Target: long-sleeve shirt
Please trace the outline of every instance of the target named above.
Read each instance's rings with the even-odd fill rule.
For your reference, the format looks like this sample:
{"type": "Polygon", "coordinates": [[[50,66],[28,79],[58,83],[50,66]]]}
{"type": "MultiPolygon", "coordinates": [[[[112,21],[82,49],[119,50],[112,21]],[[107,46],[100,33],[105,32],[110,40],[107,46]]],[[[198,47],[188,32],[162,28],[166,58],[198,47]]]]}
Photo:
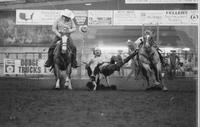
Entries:
{"type": "Polygon", "coordinates": [[[69,21],[65,21],[63,17],[61,17],[57,19],[54,23],[52,27],[52,31],[58,36],[60,36],[60,34],[69,34],[76,31],[76,27],[74,22],[71,18],[69,21]]]}

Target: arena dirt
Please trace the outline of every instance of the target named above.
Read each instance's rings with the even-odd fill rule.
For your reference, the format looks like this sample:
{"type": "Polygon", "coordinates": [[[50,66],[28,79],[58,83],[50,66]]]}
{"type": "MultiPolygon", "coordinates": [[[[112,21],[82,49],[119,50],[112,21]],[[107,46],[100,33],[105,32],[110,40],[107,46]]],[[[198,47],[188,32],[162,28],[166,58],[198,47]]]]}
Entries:
{"type": "Polygon", "coordinates": [[[156,91],[145,91],[142,85],[134,80],[127,81],[123,79],[113,80],[118,86],[118,91],[88,91],[82,81],[73,81],[74,84],[80,84],[78,85],[74,85],[74,91],[63,90],[59,91],[51,90],[51,85],[42,86],[46,83],[50,83],[53,81],[45,80],[47,81],[33,80],[16,80],[0,80],[0,127],[196,127],[196,111],[197,106],[196,93],[196,80],[179,79],[171,80],[167,82],[169,90],[168,92],[156,91]]]}

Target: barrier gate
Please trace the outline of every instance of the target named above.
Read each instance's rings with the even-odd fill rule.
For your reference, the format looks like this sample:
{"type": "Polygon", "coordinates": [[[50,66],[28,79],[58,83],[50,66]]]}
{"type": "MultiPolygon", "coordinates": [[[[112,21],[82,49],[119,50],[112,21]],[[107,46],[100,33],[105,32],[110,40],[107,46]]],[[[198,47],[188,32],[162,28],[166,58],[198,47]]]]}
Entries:
{"type": "MultiPolygon", "coordinates": [[[[0,77],[35,77],[39,78],[53,76],[53,72],[50,71],[49,68],[44,67],[44,64],[47,58],[47,53],[43,52],[23,52],[25,53],[14,52],[10,53],[6,52],[0,52],[0,77]]],[[[117,77],[121,77],[134,76],[133,72],[131,76],[130,74],[133,70],[134,72],[134,66],[132,60],[131,60],[121,68],[120,72],[116,72],[111,76],[117,77]]],[[[178,67],[177,70],[176,76],[195,76],[193,75],[197,73],[197,66],[198,64],[197,55],[193,55],[193,62],[191,66],[187,69],[185,69],[185,71],[186,75],[180,74],[180,71],[178,67]]],[[[80,68],[74,69],[72,71],[72,78],[88,78],[87,73],[85,69],[85,64],[81,64],[80,68]]],[[[84,53],[84,55],[83,56],[81,52],[77,52],[77,57],[78,63],[87,62],[92,57],[92,53],[84,53]]],[[[108,56],[108,60],[112,55],[118,55],[116,54],[104,54],[104,55],[108,56]]],[[[123,58],[124,58],[128,55],[124,53],[122,57],[123,58]]],[[[179,56],[183,56],[186,54],[176,54],[179,56]]],[[[163,54],[164,56],[167,54],[163,54]]]]}

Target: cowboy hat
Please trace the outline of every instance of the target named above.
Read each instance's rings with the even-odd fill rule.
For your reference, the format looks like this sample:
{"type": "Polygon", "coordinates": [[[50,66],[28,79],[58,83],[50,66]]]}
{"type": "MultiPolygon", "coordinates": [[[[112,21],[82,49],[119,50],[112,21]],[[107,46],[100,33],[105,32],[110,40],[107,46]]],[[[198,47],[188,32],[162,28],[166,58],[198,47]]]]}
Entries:
{"type": "Polygon", "coordinates": [[[75,17],[73,12],[70,10],[66,9],[61,11],[61,16],[63,16],[73,19],[75,17]]]}

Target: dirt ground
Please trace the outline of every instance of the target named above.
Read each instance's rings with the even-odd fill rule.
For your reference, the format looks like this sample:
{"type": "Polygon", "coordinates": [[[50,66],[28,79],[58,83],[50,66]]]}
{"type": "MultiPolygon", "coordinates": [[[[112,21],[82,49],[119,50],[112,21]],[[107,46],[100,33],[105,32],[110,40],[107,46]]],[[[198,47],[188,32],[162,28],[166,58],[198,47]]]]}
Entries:
{"type": "Polygon", "coordinates": [[[72,80],[74,90],[71,91],[67,90],[56,91],[51,89],[55,81],[52,79],[28,79],[0,78],[0,127],[196,127],[197,125],[197,90],[197,81],[193,79],[176,79],[167,81],[167,85],[169,89],[169,92],[155,91],[145,91],[141,82],[133,79],[127,80],[123,78],[113,78],[111,82],[119,87],[117,91],[89,91],[85,88],[86,80],[72,80]]]}

